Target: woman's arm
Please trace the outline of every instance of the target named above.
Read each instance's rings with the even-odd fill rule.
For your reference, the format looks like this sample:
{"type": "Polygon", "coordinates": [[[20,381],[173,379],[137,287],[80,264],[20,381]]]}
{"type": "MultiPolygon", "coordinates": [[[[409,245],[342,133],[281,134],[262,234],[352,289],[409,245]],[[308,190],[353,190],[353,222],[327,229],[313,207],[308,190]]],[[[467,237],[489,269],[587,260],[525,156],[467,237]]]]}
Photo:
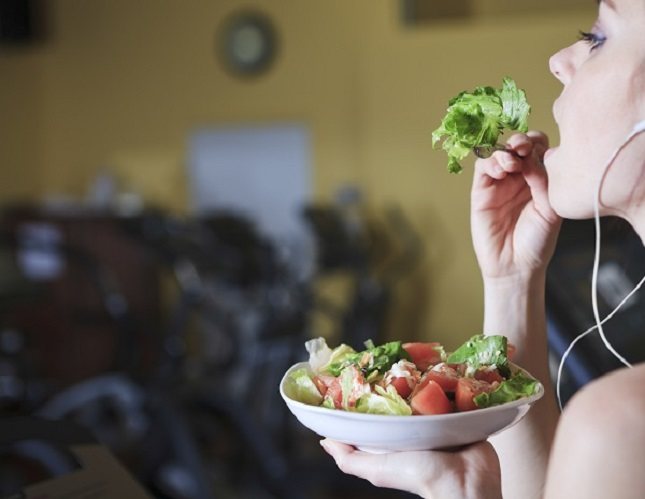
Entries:
{"type": "Polygon", "coordinates": [[[471,198],[471,223],[474,246],[484,281],[485,302],[484,313],[484,334],[504,334],[516,348],[513,360],[543,382],[546,394],[520,423],[491,440],[500,456],[504,496],[508,498],[538,498],[542,496],[549,453],[558,416],[548,365],[545,304],[545,285],[546,267],[554,251],[560,220],[550,207],[547,191],[547,180],[541,159],[547,147],[547,138],[539,132],[511,136],[508,144],[517,154],[497,153],[490,159],[476,161],[471,198]]]}
{"type": "Polygon", "coordinates": [[[529,499],[542,497],[548,458],[558,416],[558,411],[548,367],[544,297],[545,273],[536,273],[530,277],[490,280],[485,283],[485,314],[484,333],[489,334],[505,334],[516,347],[513,361],[541,380],[545,388],[545,396],[537,402],[521,422],[491,440],[500,458],[504,498],[512,499],[516,498],[529,499]]]}

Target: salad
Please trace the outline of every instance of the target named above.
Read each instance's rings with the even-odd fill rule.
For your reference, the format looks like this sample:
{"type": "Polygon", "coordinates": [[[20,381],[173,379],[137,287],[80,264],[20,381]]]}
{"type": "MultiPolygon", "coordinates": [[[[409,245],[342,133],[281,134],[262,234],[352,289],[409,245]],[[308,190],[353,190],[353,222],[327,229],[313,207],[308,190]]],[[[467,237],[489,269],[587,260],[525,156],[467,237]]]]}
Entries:
{"type": "Polygon", "coordinates": [[[435,149],[443,139],[442,147],[448,155],[448,170],[452,173],[458,173],[462,171],[460,163],[474,148],[494,147],[505,129],[526,132],[528,128],[528,116],[531,109],[526,99],[525,92],[517,87],[516,83],[511,78],[505,77],[499,90],[489,86],[477,87],[471,92],[463,91],[449,101],[447,112],[440,125],[432,134],[432,144],[435,149]]]}
{"type": "Polygon", "coordinates": [[[538,390],[539,382],[510,364],[509,357],[513,348],[502,335],[475,335],[451,353],[447,353],[441,344],[434,342],[409,342],[393,341],[377,346],[370,341],[366,342],[364,350],[357,351],[344,343],[332,350],[322,337],[304,343],[309,355],[308,366],[293,371],[286,380],[293,398],[306,404],[339,410],[386,415],[430,415],[469,411],[505,403],[533,395],[538,390]]]}

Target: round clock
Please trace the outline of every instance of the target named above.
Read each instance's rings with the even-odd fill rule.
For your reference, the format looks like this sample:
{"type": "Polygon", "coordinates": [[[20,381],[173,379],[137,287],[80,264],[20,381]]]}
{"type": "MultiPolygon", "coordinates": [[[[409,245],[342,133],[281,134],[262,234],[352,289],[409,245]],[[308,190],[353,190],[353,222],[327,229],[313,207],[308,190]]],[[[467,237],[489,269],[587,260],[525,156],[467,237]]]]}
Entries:
{"type": "Polygon", "coordinates": [[[233,73],[244,76],[255,76],[268,70],[275,58],[277,50],[277,38],[273,26],[268,17],[258,12],[245,12],[232,15],[224,25],[219,43],[221,44],[220,50],[225,66],[233,73]]]}

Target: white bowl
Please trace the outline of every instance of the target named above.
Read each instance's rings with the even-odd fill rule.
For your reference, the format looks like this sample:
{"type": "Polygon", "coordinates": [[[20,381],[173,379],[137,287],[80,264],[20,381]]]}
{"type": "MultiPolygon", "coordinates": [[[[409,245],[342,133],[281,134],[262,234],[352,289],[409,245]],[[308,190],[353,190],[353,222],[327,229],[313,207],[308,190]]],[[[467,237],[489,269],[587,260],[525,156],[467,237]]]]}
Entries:
{"type": "MultiPolygon", "coordinates": [[[[514,425],[524,417],[533,403],[543,396],[545,390],[540,382],[534,395],[501,405],[465,412],[435,415],[394,416],[357,413],[308,405],[293,399],[285,391],[285,381],[291,372],[297,369],[308,368],[308,362],[300,362],[288,369],[280,383],[280,393],[290,410],[303,425],[321,436],[357,447],[358,449],[374,453],[439,449],[459,446],[484,440],[514,425]]],[[[516,365],[512,369],[519,369],[516,365]]]]}

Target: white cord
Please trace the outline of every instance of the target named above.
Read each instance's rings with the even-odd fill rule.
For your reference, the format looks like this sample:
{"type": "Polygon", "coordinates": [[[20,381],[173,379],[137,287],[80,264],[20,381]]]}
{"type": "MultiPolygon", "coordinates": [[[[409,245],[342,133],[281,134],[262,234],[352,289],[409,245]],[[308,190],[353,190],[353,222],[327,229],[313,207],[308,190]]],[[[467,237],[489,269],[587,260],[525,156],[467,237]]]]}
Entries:
{"type": "Polygon", "coordinates": [[[602,325],[614,316],[615,314],[632,295],[642,286],[645,281],[645,275],[639,282],[615,308],[614,310],[601,321],[599,316],[597,294],[597,281],[600,256],[601,234],[599,210],[600,200],[600,194],[603,181],[609,169],[622,149],[630,143],[633,138],[640,133],[645,131],[645,120],[636,124],[628,136],[612,155],[600,176],[594,200],[595,242],[595,250],[592,275],[592,307],[596,324],[579,335],[573,340],[563,354],[560,363],[558,370],[556,384],[556,392],[559,406],[562,411],[562,405],[560,392],[561,378],[563,368],[565,361],[575,344],[585,336],[597,329],[602,340],[606,348],[619,360],[627,367],[633,367],[630,363],[618,353],[607,339],[604,332],[602,325]]]}
{"type": "MultiPolygon", "coordinates": [[[[560,389],[560,380],[565,361],[576,343],[583,338],[592,332],[597,329],[597,325],[594,325],[575,338],[564,352],[559,365],[557,376],[557,384],[556,389],[558,402],[561,410],[562,408],[560,389]]],[[[634,289],[628,294],[622,300],[600,323],[603,324],[613,317],[623,305],[626,302],[638,291],[645,282],[645,275],[634,289]]]]}

